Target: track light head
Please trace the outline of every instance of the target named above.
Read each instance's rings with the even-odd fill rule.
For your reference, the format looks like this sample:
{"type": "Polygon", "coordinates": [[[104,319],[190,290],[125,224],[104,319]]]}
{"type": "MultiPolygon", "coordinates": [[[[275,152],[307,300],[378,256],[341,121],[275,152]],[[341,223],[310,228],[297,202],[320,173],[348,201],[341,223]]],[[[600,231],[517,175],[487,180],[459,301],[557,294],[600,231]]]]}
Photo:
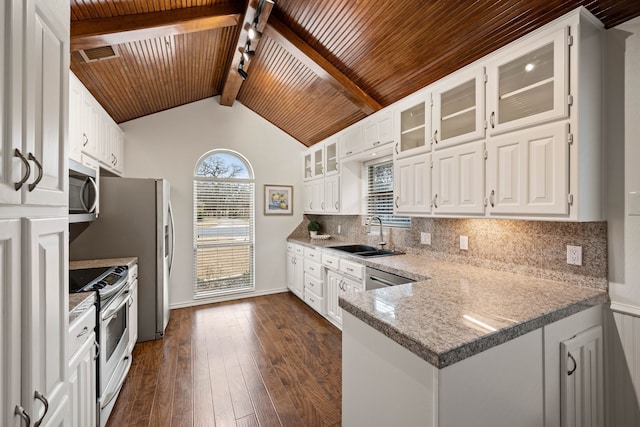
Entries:
{"type": "Polygon", "coordinates": [[[247,72],[244,69],[244,59],[242,59],[238,67],[238,73],[242,79],[242,80],[246,80],[246,79],[248,76],[247,72]]]}
{"type": "Polygon", "coordinates": [[[256,18],[256,20],[254,20],[250,27],[248,31],[248,36],[249,40],[254,40],[257,38],[261,37],[261,34],[257,29],[258,22],[256,18]]]}
{"type": "Polygon", "coordinates": [[[242,55],[245,62],[249,62],[255,55],[255,51],[252,51],[250,47],[250,43],[248,40],[247,42],[243,50],[243,51],[242,55]]]}

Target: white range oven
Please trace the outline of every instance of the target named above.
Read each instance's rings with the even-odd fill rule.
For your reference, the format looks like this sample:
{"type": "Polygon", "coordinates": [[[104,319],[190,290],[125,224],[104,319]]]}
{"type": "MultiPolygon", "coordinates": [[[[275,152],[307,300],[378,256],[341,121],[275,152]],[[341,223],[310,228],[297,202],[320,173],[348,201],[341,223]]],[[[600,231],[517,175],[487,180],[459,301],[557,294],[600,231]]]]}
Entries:
{"type": "Polygon", "coordinates": [[[97,307],[96,332],[99,348],[97,359],[97,376],[96,380],[97,390],[97,412],[99,419],[95,421],[97,426],[104,426],[112,410],[118,395],[130,368],[132,360],[129,351],[129,328],[130,322],[129,308],[132,301],[132,296],[129,291],[128,266],[116,266],[73,270],[69,270],[69,281],[70,293],[92,291],[97,292],[97,307]]]}

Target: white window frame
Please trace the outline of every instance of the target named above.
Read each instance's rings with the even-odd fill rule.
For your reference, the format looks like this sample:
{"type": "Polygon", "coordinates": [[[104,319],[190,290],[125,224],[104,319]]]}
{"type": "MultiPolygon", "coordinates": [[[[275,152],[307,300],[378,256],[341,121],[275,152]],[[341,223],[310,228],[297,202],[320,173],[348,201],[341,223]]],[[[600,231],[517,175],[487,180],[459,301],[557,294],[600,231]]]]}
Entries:
{"type": "MultiPolygon", "coordinates": [[[[206,153],[197,161],[193,176],[193,275],[192,286],[194,299],[201,299],[233,294],[251,292],[255,291],[255,216],[256,212],[255,205],[255,182],[253,168],[247,159],[241,154],[232,150],[224,149],[215,149],[206,153]],[[249,274],[247,285],[214,287],[209,290],[200,290],[198,266],[199,267],[198,250],[206,247],[214,249],[232,248],[236,247],[240,248],[247,245],[246,240],[241,242],[231,240],[226,242],[218,243],[214,242],[206,243],[199,241],[199,236],[204,230],[199,228],[198,217],[199,213],[198,204],[198,184],[204,182],[212,182],[250,184],[250,194],[248,198],[250,209],[250,217],[248,221],[248,230],[249,260],[248,264],[249,274]],[[198,174],[199,169],[206,159],[221,154],[232,156],[245,167],[248,177],[233,178],[206,177],[198,174]]],[[[234,281],[232,276],[212,278],[210,282],[226,280],[234,281]]],[[[212,231],[212,235],[219,235],[223,229],[212,231]]],[[[230,228],[236,226],[231,218],[230,228]]],[[[220,205],[228,207],[228,203],[220,205]]]]}
{"type": "MultiPolygon", "coordinates": [[[[363,224],[368,225],[371,217],[369,209],[369,174],[368,172],[369,166],[381,163],[391,162],[393,171],[393,157],[390,155],[363,162],[362,165],[363,199],[363,211],[364,213],[363,224]]],[[[411,228],[411,217],[404,215],[397,215],[393,214],[392,217],[400,219],[400,221],[391,223],[383,220],[382,224],[384,227],[403,228],[411,228]],[[400,223],[404,221],[404,224],[400,223]]],[[[390,202],[393,203],[393,194],[390,202]]],[[[377,227],[377,223],[372,226],[377,227]]],[[[393,182],[392,182],[391,185],[393,189],[393,182]]]]}

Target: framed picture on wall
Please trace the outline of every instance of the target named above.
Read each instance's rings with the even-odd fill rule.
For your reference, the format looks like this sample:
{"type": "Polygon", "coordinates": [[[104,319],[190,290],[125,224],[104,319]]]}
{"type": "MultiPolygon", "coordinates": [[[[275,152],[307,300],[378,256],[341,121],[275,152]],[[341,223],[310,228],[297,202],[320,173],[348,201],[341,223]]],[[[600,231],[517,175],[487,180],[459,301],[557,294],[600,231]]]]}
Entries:
{"type": "Polygon", "coordinates": [[[264,185],[265,208],[263,213],[266,215],[293,215],[293,186],[283,185],[264,185]]]}

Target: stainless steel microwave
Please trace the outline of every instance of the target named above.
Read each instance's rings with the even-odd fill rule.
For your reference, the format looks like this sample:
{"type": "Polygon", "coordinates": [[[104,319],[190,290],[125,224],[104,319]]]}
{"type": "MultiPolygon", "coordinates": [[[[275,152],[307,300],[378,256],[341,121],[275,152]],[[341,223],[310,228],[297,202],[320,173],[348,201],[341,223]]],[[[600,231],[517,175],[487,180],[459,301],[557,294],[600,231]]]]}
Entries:
{"type": "Polygon", "coordinates": [[[98,202],[98,188],[96,180],[97,174],[95,170],[80,163],[69,158],[69,223],[94,221],[96,218],[96,210],[98,202]]]}

